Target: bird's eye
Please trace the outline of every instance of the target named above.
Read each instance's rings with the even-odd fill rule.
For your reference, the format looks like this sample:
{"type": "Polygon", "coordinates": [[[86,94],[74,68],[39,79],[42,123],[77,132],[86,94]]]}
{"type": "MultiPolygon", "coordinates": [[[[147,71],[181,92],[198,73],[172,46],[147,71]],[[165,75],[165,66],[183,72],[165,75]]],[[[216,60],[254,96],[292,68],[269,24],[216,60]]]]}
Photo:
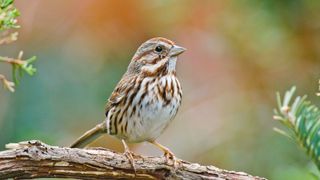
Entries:
{"type": "Polygon", "coordinates": [[[159,53],[164,49],[160,46],[156,46],[155,51],[159,53]]]}

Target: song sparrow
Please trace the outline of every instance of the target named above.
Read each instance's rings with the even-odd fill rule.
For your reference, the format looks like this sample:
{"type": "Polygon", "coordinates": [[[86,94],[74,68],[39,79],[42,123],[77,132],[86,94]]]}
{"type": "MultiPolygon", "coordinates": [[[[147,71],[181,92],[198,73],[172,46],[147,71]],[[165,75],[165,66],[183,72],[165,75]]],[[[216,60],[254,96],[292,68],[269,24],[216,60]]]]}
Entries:
{"type": "Polygon", "coordinates": [[[101,134],[106,133],[117,137],[122,140],[125,149],[125,153],[134,168],[134,163],[132,155],[126,143],[131,142],[135,143],[147,141],[155,145],[163,151],[168,163],[171,158],[175,166],[175,155],[167,148],[156,142],[157,137],[161,134],[175,116],[181,103],[182,96],[182,92],[180,84],[176,76],[176,65],[177,57],[187,49],[175,45],[175,43],[165,38],[157,37],[147,41],[140,46],[133,57],[129,65],[126,73],[125,73],[108,100],[105,110],[106,119],[103,123],[99,124],[94,128],[88,131],[77,140],[71,147],[84,147],[101,134]]]}

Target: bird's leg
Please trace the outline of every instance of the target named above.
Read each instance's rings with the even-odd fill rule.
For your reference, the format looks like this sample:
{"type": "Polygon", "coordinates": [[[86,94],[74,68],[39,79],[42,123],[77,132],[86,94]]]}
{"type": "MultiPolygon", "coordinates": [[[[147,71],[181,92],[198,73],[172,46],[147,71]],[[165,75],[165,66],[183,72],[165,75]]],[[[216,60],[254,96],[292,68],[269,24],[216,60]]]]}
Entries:
{"type": "Polygon", "coordinates": [[[170,158],[173,162],[173,167],[176,168],[177,168],[178,164],[178,162],[174,154],[166,147],[160,144],[155,141],[150,141],[150,143],[154,144],[156,146],[164,152],[164,155],[168,164],[169,164],[170,158]]]}
{"type": "Polygon", "coordinates": [[[122,142],[125,149],[124,155],[127,157],[136,175],[136,170],[134,160],[132,154],[133,154],[130,150],[128,146],[125,141],[125,140],[122,139],[122,142]]]}

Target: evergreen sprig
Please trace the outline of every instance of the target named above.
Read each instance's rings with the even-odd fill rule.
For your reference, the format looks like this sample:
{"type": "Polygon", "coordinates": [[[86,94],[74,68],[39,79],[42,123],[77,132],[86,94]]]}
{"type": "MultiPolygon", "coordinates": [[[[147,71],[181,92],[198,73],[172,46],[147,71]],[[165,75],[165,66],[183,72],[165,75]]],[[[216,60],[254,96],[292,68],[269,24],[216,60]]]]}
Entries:
{"type": "MultiPolygon", "coordinates": [[[[36,72],[36,67],[35,69],[32,63],[36,60],[36,56],[34,56],[25,60],[21,60],[22,58],[23,52],[21,51],[19,55],[18,59],[10,59],[9,57],[9,62],[12,66],[12,75],[13,79],[16,84],[19,84],[19,80],[18,77],[22,77],[24,72],[31,76],[35,74],[36,72]]],[[[0,57],[0,61],[3,60],[3,57],[0,57]]]]}
{"type": "Polygon", "coordinates": [[[17,25],[17,20],[16,18],[20,15],[19,11],[15,8],[14,8],[12,4],[13,4],[13,0],[0,0],[0,31],[12,29],[10,28],[18,28],[21,26],[17,25]]]}
{"type": "MultiPolygon", "coordinates": [[[[15,29],[20,27],[17,23],[17,19],[16,19],[20,14],[20,13],[13,5],[14,0],[0,0],[0,45],[8,44],[16,40],[17,40],[18,34],[19,33],[15,32],[9,33],[11,29],[15,29]]],[[[18,77],[22,76],[24,72],[32,76],[36,71],[32,63],[36,60],[36,57],[34,56],[25,60],[22,60],[22,55],[23,55],[22,51],[21,51],[16,59],[2,56],[0,56],[0,63],[2,62],[4,63],[11,64],[12,68],[12,77],[14,82],[7,80],[5,76],[1,74],[0,75],[0,81],[4,86],[6,88],[12,92],[14,92],[14,86],[19,83],[19,81],[18,77]]]]}
{"type": "Polygon", "coordinates": [[[314,105],[309,101],[306,100],[307,96],[306,95],[302,96],[303,97],[298,96],[294,98],[294,94],[296,89],[297,88],[293,87],[288,91],[287,91],[282,100],[280,94],[281,93],[277,93],[277,98],[278,108],[274,110],[274,119],[279,121],[289,129],[285,131],[278,129],[274,129],[278,132],[294,140],[304,149],[307,154],[313,161],[316,165],[319,171],[320,169],[320,111],[318,107],[314,105]]]}

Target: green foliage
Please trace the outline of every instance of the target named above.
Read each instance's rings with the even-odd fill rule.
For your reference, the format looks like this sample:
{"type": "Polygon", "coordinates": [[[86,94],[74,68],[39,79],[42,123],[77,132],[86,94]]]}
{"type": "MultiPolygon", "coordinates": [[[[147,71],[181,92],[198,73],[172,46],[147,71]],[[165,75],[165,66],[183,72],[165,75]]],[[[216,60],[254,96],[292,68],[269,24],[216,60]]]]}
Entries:
{"type": "MultiPolygon", "coordinates": [[[[17,40],[17,37],[18,33],[16,32],[11,33],[8,35],[8,31],[12,29],[18,28],[21,26],[17,25],[17,18],[20,14],[20,13],[13,5],[14,0],[0,0],[0,45],[7,44],[17,40]]],[[[0,62],[11,64],[12,68],[12,73],[13,81],[15,82],[8,81],[4,75],[0,74],[0,79],[3,83],[4,87],[8,89],[13,92],[14,90],[14,86],[19,83],[18,77],[22,76],[24,72],[32,76],[36,71],[32,64],[36,59],[36,57],[34,56],[25,60],[22,60],[22,55],[23,55],[22,51],[21,51],[17,59],[5,57],[0,56],[0,62]]]]}
{"type": "Polygon", "coordinates": [[[306,100],[307,96],[306,95],[301,97],[300,96],[293,98],[294,93],[297,88],[293,87],[288,91],[284,94],[283,102],[278,92],[277,97],[278,109],[274,109],[274,119],[279,121],[287,127],[288,131],[276,129],[275,130],[284,135],[294,140],[305,150],[307,154],[313,161],[316,165],[319,171],[320,169],[320,109],[306,100]]]}
{"type": "Polygon", "coordinates": [[[32,64],[36,59],[36,56],[34,56],[30,58],[23,61],[20,62],[22,63],[12,63],[12,75],[13,79],[16,84],[19,84],[19,80],[18,77],[22,77],[24,72],[31,76],[35,74],[36,70],[32,64]]]}
{"type": "Polygon", "coordinates": [[[20,14],[18,10],[12,6],[13,2],[13,0],[0,0],[0,31],[12,29],[10,28],[18,28],[21,26],[17,25],[17,21],[16,19],[20,14]]]}
{"type": "Polygon", "coordinates": [[[0,2],[0,6],[2,9],[6,8],[10,5],[13,4],[13,0],[1,0],[0,2]]]}

